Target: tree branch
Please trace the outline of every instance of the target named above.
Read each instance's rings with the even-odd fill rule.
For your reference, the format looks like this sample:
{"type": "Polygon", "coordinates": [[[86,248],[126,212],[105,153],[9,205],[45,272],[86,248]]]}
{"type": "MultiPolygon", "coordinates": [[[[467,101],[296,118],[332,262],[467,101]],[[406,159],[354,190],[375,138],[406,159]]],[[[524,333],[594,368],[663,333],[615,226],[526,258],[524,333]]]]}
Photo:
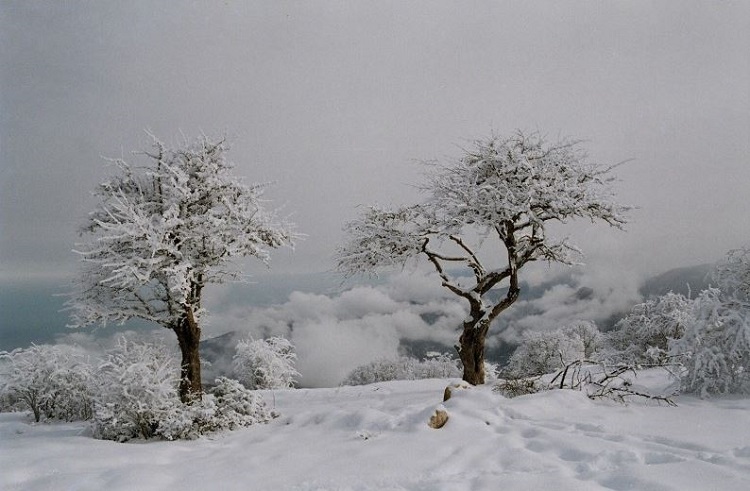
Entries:
{"type": "Polygon", "coordinates": [[[467,260],[469,267],[473,270],[478,283],[480,282],[482,277],[486,273],[485,269],[472,249],[463,241],[461,237],[460,237],[453,234],[448,237],[453,241],[469,254],[471,260],[467,260]]]}
{"type": "Polygon", "coordinates": [[[474,306],[477,302],[476,298],[469,292],[460,288],[452,282],[445,272],[440,261],[442,259],[439,254],[435,253],[426,248],[429,242],[429,237],[425,237],[422,246],[421,251],[427,256],[428,260],[432,263],[436,270],[442,281],[442,285],[455,294],[468,300],[471,306],[474,306]]]}

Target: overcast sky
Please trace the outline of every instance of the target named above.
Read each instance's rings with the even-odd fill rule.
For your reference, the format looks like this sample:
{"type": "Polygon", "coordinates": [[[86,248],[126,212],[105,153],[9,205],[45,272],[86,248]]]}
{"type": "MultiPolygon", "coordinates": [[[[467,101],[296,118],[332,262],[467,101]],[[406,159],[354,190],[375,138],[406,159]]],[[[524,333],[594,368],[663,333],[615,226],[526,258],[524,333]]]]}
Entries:
{"type": "Polygon", "coordinates": [[[226,1],[101,1],[33,2],[0,0],[0,278],[13,279],[65,275],[75,270],[76,228],[94,204],[89,192],[112,171],[100,157],[124,157],[148,144],[145,127],[166,141],[199,133],[228,134],[233,144],[230,156],[247,181],[277,181],[268,194],[310,236],[291,253],[278,254],[272,262],[273,271],[289,273],[328,270],[344,223],[357,215],[357,204],[410,202],[420,198],[409,184],[420,181],[419,159],[447,159],[457,156],[468,140],[523,129],[583,139],[592,159],[607,164],[634,159],[618,170],[620,199],[639,207],[625,233],[591,225],[573,226],[574,241],[586,251],[590,262],[628,273],[659,272],[675,266],[715,261],[727,250],[750,242],[750,1],[665,2],[347,1],[266,2],[226,1]]]}

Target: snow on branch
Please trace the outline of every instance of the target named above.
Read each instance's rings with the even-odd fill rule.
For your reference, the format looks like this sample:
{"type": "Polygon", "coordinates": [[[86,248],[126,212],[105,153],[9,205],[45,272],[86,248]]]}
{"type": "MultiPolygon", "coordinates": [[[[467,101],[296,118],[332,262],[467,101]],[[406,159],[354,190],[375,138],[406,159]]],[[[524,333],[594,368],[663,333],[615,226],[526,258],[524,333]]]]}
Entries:
{"type": "Polygon", "coordinates": [[[422,211],[417,206],[400,208],[392,210],[371,206],[363,213],[362,217],[345,225],[345,231],[350,238],[349,242],[337,250],[338,270],[349,276],[364,273],[374,274],[378,269],[402,265],[406,260],[420,253],[424,239],[428,232],[422,211]]]}
{"type": "Polygon", "coordinates": [[[475,148],[453,164],[442,168],[430,177],[424,189],[431,194],[431,209],[440,215],[444,230],[459,229],[469,224],[492,229],[505,222],[513,223],[515,231],[530,230],[530,238],[545,239],[541,233],[545,222],[552,220],[564,221],[570,218],[585,218],[604,221],[615,227],[622,227],[627,221],[625,214],[629,207],[616,203],[610,185],[614,179],[609,173],[612,167],[602,167],[589,163],[576,142],[564,141],[549,146],[539,135],[518,133],[508,138],[492,138],[475,142],[475,148]]]}

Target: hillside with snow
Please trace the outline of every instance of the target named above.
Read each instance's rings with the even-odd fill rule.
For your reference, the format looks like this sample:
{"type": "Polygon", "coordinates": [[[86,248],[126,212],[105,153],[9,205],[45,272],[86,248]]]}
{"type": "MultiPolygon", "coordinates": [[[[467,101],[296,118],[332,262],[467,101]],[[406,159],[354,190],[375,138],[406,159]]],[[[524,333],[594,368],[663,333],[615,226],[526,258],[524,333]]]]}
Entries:
{"type": "MultiPolygon", "coordinates": [[[[487,386],[454,391],[453,398],[443,403],[443,390],[451,380],[430,380],[380,383],[366,386],[262,392],[266,401],[281,415],[270,423],[192,441],[118,443],[93,439],[86,423],[32,423],[27,413],[0,413],[0,490],[160,490],[164,489],[281,490],[602,490],[750,490],[750,399],[725,398],[706,400],[677,396],[677,408],[634,400],[628,406],[607,400],[592,400],[580,391],[556,390],[507,399],[487,386]],[[442,403],[450,418],[442,429],[428,427],[430,416],[442,403]]],[[[657,372],[640,374],[638,382],[656,389],[668,382],[657,372]]]]}

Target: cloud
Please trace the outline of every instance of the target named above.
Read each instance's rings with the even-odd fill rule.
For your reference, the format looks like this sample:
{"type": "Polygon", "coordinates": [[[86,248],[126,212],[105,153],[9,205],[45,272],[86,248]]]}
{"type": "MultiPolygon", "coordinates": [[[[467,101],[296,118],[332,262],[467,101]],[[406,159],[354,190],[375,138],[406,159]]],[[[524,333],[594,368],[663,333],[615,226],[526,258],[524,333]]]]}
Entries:
{"type": "Polygon", "coordinates": [[[407,302],[426,303],[438,299],[453,298],[453,295],[444,288],[433,272],[415,268],[403,271],[388,278],[388,282],[383,287],[390,297],[399,302],[407,302]]]}
{"type": "MultiPolygon", "coordinates": [[[[412,269],[387,278],[379,285],[354,286],[348,290],[327,295],[294,291],[285,303],[268,307],[230,306],[221,313],[212,317],[206,335],[211,336],[235,330],[242,337],[264,338],[270,336],[283,336],[292,340],[298,352],[298,364],[304,386],[336,386],[353,368],[377,359],[396,356],[403,347],[418,342],[440,343],[449,352],[458,340],[462,323],[467,314],[466,303],[442,287],[436,274],[412,269]]],[[[585,267],[573,268],[531,264],[521,275],[526,285],[520,299],[496,320],[488,339],[488,348],[499,348],[504,343],[518,344],[524,331],[555,329],[579,320],[592,320],[602,327],[614,316],[628,311],[632,305],[642,300],[638,288],[642,282],[637,274],[625,274],[614,265],[594,262],[585,267]]]]}
{"type": "Polygon", "coordinates": [[[519,343],[524,331],[529,330],[545,331],[559,328],[578,320],[593,320],[601,329],[613,317],[628,311],[632,305],[642,301],[642,296],[639,291],[640,281],[635,275],[624,275],[609,268],[600,267],[592,269],[588,268],[573,271],[564,283],[551,284],[538,298],[519,299],[509,312],[508,328],[501,333],[499,338],[506,342],[519,343]]]}
{"type": "Polygon", "coordinates": [[[451,346],[456,342],[456,328],[467,313],[458,299],[447,297],[436,277],[422,273],[396,274],[383,284],[376,286],[356,286],[345,291],[328,295],[306,292],[294,291],[283,304],[264,307],[252,306],[226,305],[221,312],[207,316],[204,331],[207,338],[235,331],[235,338],[266,338],[270,336],[283,336],[293,340],[298,354],[298,369],[302,374],[302,385],[307,386],[335,386],[356,367],[378,359],[396,357],[403,341],[427,340],[451,346]]]}
{"type": "MultiPolygon", "coordinates": [[[[378,359],[395,357],[406,347],[422,342],[439,343],[449,352],[458,340],[462,323],[467,314],[465,302],[441,287],[438,276],[422,271],[408,271],[386,278],[382,284],[357,286],[344,291],[327,294],[293,291],[283,303],[267,306],[242,305],[242,292],[233,292],[221,301],[221,309],[204,317],[203,338],[208,339],[232,332],[212,354],[212,366],[206,369],[207,379],[231,367],[234,343],[243,338],[261,339],[281,335],[293,341],[298,355],[297,367],[302,376],[300,382],[304,387],[328,387],[338,385],[354,368],[378,359]]],[[[497,319],[488,339],[488,348],[500,348],[503,343],[518,343],[524,331],[556,329],[578,320],[593,320],[601,326],[614,315],[628,311],[633,304],[642,300],[638,289],[640,281],[635,274],[624,274],[611,266],[597,264],[581,268],[551,268],[534,265],[523,271],[522,278],[527,282],[520,299],[497,319]]],[[[111,346],[118,333],[114,332],[107,337],[76,332],[60,338],[60,342],[82,346],[93,353],[111,346]]],[[[128,333],[165,343],[177,354],[176,342],[172,334],[163,329],[152,332],[128,333]]]]}
{"type": "Polygon", "coordinates": [[[342,320],[333,318],[316,320],[301,323],[293,332],[292,341],[296,347],[298,356],[297,369],[302,374],[301,385],[309,387],[328,387],[337,385],[356,367],[381,358],[394,358],[397,354],[399,341],[396,330],[393,325],[389,325],[382,316],[368,316],[363,318],[342,320]]]}
{"type": "Polygon", "coordinates": [[[357,287],[343,293],[337,298],[336,305],[337,315],[343,318],[350,317],[362,317],[368,315],[381,315],[390,314],[398,310],[400,306],[398,302],[392,298],[385,292],[372,287],[357,287]]]}

